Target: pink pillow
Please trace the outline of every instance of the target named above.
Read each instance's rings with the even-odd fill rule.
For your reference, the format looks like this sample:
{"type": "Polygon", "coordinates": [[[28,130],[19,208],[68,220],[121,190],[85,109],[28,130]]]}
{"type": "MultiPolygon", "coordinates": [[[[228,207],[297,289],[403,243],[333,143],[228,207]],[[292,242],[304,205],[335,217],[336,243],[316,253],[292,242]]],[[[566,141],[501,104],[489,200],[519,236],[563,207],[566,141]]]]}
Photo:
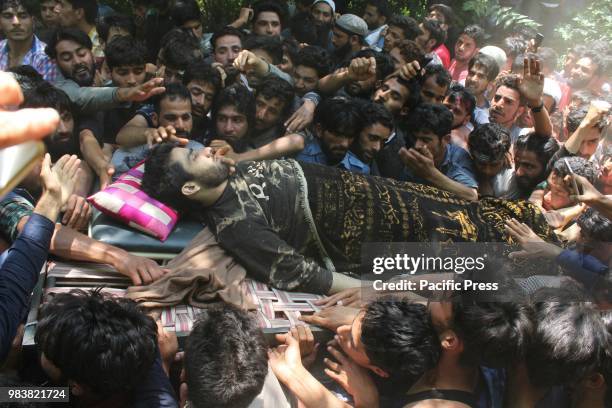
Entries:
{"type": "Polygon", "coordinates": [[[144,160],[123,175],[105,189],[89,197],[88,201],[101,212],[119,220],[124,223],[145,233],[153,236],[164,242],[178,221],[178,215],[176,211],[162,203],[152,198],[140,189],[145,165],[144,160]]]}

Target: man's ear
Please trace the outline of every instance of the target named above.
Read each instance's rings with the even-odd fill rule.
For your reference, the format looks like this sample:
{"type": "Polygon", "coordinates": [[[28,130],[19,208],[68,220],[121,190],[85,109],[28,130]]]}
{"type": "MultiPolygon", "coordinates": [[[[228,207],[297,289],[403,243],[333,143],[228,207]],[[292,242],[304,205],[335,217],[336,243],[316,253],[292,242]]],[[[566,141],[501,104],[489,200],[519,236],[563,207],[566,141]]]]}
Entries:
{"type": "Polygon", "coordinates": [[[186,196],[187,197],[189,197],[197,193],[201,190],[201,186],[196,182],[194,181],[189,181],[184,184],[183,185],[181,189],[182,194],[186,196]]]}
{"type": "Polygon", "coordinates": [[[431,48],[432,50],[431,52],[435,51],[434,50],[434,48],[436,41],[435,39],[430,39],[429,41],[428,39],[427,45],[428,43],[428,48],[431,48]]]}
{"type": "Polygon", "coordinates": [[[391,376],[386,371],[376,366],[370,366],[371,370],[377,375],[380,377],[384,378],[388,378],[391,376]]]}
{"type": "Polygon", "coordinates": [[[527,108],[526,106],[519,106],[515,115],[514,120],[515,120],[520,117],[524,113],[527,108]]]}
{"type": "Polygon", "coordinates": [[[158,120],[159,118],[156,112],[153,112],[151,115],[151,120],[153,124],[157,129],[158,126],[158,120]]]}
{"type": "Polygon", "coordinates": [[[443,144],[449,144],[451,141],[451,134],[446,134],[448,135],[443,136],[440,140],[443,144]]]}

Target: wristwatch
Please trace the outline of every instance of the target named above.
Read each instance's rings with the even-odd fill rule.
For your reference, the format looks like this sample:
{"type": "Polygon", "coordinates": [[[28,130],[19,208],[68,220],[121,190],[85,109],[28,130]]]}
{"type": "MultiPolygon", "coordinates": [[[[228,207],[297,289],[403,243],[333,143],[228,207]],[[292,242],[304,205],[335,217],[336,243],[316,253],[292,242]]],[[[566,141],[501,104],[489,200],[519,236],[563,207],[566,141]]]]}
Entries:
{"type": "Polygon", "coordinates": [[[537,113],[541,112],[544,107],[544,102],[542,101],[539,106],[534,107],[530,107],[530,108],[533,113],[537,113]]]}

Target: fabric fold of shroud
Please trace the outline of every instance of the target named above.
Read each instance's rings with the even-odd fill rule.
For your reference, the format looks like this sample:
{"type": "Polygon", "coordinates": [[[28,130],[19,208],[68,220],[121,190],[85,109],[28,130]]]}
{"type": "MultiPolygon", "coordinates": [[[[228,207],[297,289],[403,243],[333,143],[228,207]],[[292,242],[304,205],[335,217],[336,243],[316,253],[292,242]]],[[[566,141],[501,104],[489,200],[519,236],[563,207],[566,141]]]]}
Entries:
{"type": "Polygon", "coordinates": [[[212,303],[223,302],[230,303],[244,309],[255,309],[255,305],[250,301],[243,284],[246,277],[246,270],[224,251],[209,228],[204,228],[181,253],[171,260],[165,268],[171,271],[158,280],[146,286],[132,286],[127,289],[126,297],[138,302],[141,306],[152,308],[165,307],[185,303],[195,307],[204,308],[209,307],[212,303]]]}

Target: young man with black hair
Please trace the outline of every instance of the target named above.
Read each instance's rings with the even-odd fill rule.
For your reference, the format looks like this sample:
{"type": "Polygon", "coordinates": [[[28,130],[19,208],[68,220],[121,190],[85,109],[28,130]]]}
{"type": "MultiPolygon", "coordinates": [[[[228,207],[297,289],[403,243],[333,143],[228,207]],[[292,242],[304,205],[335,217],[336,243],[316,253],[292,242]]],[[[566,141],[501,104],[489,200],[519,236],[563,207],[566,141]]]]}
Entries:
{"type": "Polygon", "coordinates": [[[573,386],[587,378],[589,374],[600,367],[612,340],[595,305],[585,299],[576,300],[563,298],[549,301],[541,299],[534,302],[534,333],[528,345],[524,360],[517,364],[508,374],[506,403],[510,406],[536,406],[556,386],[573,386]]]}
{"type": "Polygon", "coordinates": [[[383,52],[384,51],[388,53],[395,47],[405,40],[409,40],[414,41],[421,33],[418,23],[411,17],[400,15],[395,15],[389,20],[387,29],[384,38],[383,52]]]}
{"type": "Polygon", "coordinates": [[[57,0],[42,0],[40,3],[40,26],[35,28],[35,35],[44,42],[47,42],[49,37],[52,33],[59,25],[59,9],[57,0]]]}
{"type": "Polygon", "coordinates": [[[107,44],[111,42],[115,37],[122,36],[126,36],[135,37],[136,32],[136,28],[132,19],[133,18],[123,15],[117,14],[113,14],[102,19],[97,25],[97,29],[101,44],[103,49],[105,49],[107,44]]]}
{"type": "MultiPolygon", "coordinates": [[[[327,349],[337,362],[330,359],[325,360],[327,375],[339,383],[352,398],[355,406],[378,406],[379,400],[378,392],[371,376],[396,379],[403,384],[408,384],[436,366],[440,357],[440,342],[433,327],[427,308],[423,305],[392,298],[384,298],[370,303],[360,310],[356,310],[355,317],[345,325],[338,327],[335,344],[327,349]]],[[[270,353],[270,363],[277,376],[294,395],[308,407],[321,406],[348,406],[327,390],[306,370],[298,359],[300,348],[299,343],[289,337],[286,342],[288,349],[278,348],[270,353]]]]}
{"type": "Polygon", "coordinates": [[[194,408],[214,407],[219,408],[245,408],[259,406],[286,408],[291,406],[278,380],[268,365],[267,343],[255,319],[247,312],[229,304],[222,305],[205,309],[198,317],[190,334],[186,341],[184,360],[184,370],[187,386],[187,395],[190,406],[194,408]]]}
{"type": "Polygon", "coordinates": [[[425,68],[425,72],[420,80],[421,84],[421,103],[442,104],[449,90],[452,81],[448,72],[441,65],[429,65],[425,68]]]}
{"type": "Polygon", "coordinates": [[[466,151],[450,143],[450,135],[453,119],[453,115],[444,105],[420,104],[409,117],[409,128],[415,141],[414,147],[409,149],[402,148],[399,154],[406,167],[403,176],[404,180],[428,184],[453,193],[465,200],[472,201],[478,201],[477,184],[471,159],[466,151]]]}
{"type": "Polygon", "coordinates": [[[86,34],[89,38],[92,44],[92,52],[98,63],[104,58],[103,48],[96,28],[96,22],[98,15],[98,5],[97,0],[59,0],[59,6],[60,13],[59,18],[61,27],[66,28],[75,28],[86,34]]]}
{"type": "Polygon", "coordinates": [[[595,51],[586,51],[576,62],[574,67],[571,71],[568,83],[571,87],[573,91],[585,89],[589,90],[600,97],[604,95],[601,88],[601,80],[607,72],[607,60],[595,51]]]}
{"type": "Polygon", "coordinates": [[[164,44],[160,50],[160,65],[158,68],[163,70],[164,84],[168,84],[173,82],[177,83],[181,83],[187,66],[195,61],[203,60],[203,54],[196,40],[190,35],[186,35],[185,41],[170,41],[164,44]]]}
{"type": "Polygon", "coordinates": [[[314,46],[308,46],[301,49],[298,54],[295,64],[295,71],[293,77],[294,88],[298,97],[302,97],[307,93],[318,89],[320,79],[329,74],[331,70],[331,60],[327,51],[322,48],[314,46]]]}
{"type": "Polygon", "coordinates": [[[451,84],[452,80],[447,70],[440,65],[434,64],[429,64],[422,70],[419,61],[412,61],[401,67],[400,72],[401,76],[408,80],[418,80],[421,86],[420,91],[420,99],[421,103],[442,104],[451,84]]]}
{"type": "Polygon", "coordinates": [[[213,34],[211,41],[214,62],[218,64],[223,68],[226,69],[232,66],[235,59],[243,48],[242,42],[244,37],[242,32],[234,27],[226,26],[213,34]]]}
{"type": "Polygon", "coordinates": [[[509,74],[498,78],[489,113],[489,121],[497,123],[509,129],[512,143],[514,143],[523,130],[514,123],[520,117],[526,107],[530,109],[533,115],[534,131],[537,135],[547,138],[552,136],[552,124],[549,117],[548,112],[544,106],[543,99],[544,78],[540,71],[538,61],[533,59],[524,59],[524,74],[520,76],[509,74]]]}
{"type": "Polygon", "coordinates": [[[376,51],[381,51],[384,44],[384,38],[383,34],[387,27],[387,23],[392,17],[390,5],[388,4],[387,0],[369,0],[366,4],[362,19],[367,23],[369,32],[365,38],[366,43],[373,49],[376,51]]]}
{"type": "Polygon", "coordinates": [[[410,40],[404,40],[389,51],[389,55],[393,62],[395,71],[401,70],[402,66],[413,61],[420,61],[424,58],[424,54],[421,48],[414,41],[410,40]]]}
{"type": "Polygon", "coordinates": [[[357,138],[350,146],[350,152],[354,154],[359,160],[369,166],[371,175],[380,175],[377,164],[376,159],[390,137],[395,127],[393,117],[385,107],[380,104],[368,101],[361,104],[361,114],[364,122],[363,127],[357,138]]]}
{"type": "Polygon", "coordinates": [[[490,103],[486,96],[487,93],[490,89],[490,85],[496,79],[499,72],[499,68],[495,60],[486,54],[478,53],[469,61],[467,75],[465,81],[465,86],[467,90],[473,94],[476,99],[476,106],[474,114],[474,122],[477,124],[489,123],[489,111],[490,103]]]}
{"type": "Polygon", "coordinates": [[[193,128],[191,95],[188,89],[180,83],[172,83],[166,87],[166,91],[154,99],[153,106],[145,105],[136,110],[135,116],[122,128],[117,136],[117,143],[122,147],[115,151],[112,157],[112,163],[115,169],[115,178],[135,166],[146,157],[147,153],[154,144],[165,142],[174,142],[195,150],[201,150],[204,144],[192,139],[193,128]],[[147,126],[139,126],[144,122],[147,126]]]}
{"type": "Polygon", "coordinates": [[[324,99],[316,108],[312,131],[303,132],[305,148],[296,156],[296,160],[311,163],[316,163],[329,166],[336,166],[343,169],[369,175],[370,168],[349,151],[350,146],[363,129],[363,121],[359,104],[355,101],[340,97],[324,99]]]}
{"type": "Polygon", "coordinates": [[[446,67],[450,66],[450,54],[447,50],[448,60],[446,66],[436,51],[443,44],[445,37],[445,32],[441,27],[438,21],[429,19],[425,19],[419,25],[421,32],[414,40],[423,50],[425,52],[426,56],[432,58],[431,65],[440,65],[446,67]]]}
{"type": "Polygon", "coordinates": [[[5,0],[0,3],[0,28],[6,37],[0,43],[0,70],[4,71],[9,68],[24,65],[30,65],[46,80],[52,82],[58,78],[59,71],[55,63],[45,53],[46,44],[39,40],[34,33],[34,18],[37,14],[37,6],[34,2],[27,0],[17,0],[11,1],[5,0]]]}
{"type": "Polygon", "coordinates": [[[512,193],[508,191],[504,193],[511,193],[506,196],[502,196],[502,186],[511,183],[510,179],[514,178],[514,171],[512,167],[507,167],[508,155],[511,146],[509,131],[497,124],[488,124],[478,125],[470,134],[467,143],[467,149],[471,155],[474,168],[479,187],[478,188],[479,196],[492,196],[507,199],[517,199],[519,196],[511,194],[516,192],[515,184],[512,189],[512,193]]]}
{"type": "Polygon", "coordinates": [[[396,179],[400,179],[404,166],[398,155],[401,148],[405,146],[407,138],[404,130],[399,126],[418,103],[420,95],[420,85],[418,81],[414,80],[405,80],[400,75],[394,74],[386,79],[376,90],[372,98],[375,103],[382,104],[392,115],[394,119],[394,129],[382,150],[376,160],[377,166],[382,176],[396,179]]]}
{"type": "MultiPolygon", "coordinates": [[[[179,27],[192,33],[198,42],[202,41],[204,36],[202,24],[202,14],[200,10],[200,7],[195,0],[186,0],[177,3],[172,7],[171,12],[173,22],[179,27]]],[[[200,50],[203,52],[206,50],[202,49],[200,50]]]]}
{"type": "Polygon", "coordinates": [[[141,312],[133,301],[109,296],[97,291],[88,292],[77,290],[68,293],[57,294],[42,306],[38,322],[35,340],[40,352],[40,364],[47,375],[55,383],[68,385],[70,393],[84,406],[95,406],[178,407],[170,382],[165,372],[157,341],[158,328],[152,318],[141,312]]]}
{"type": "Polygon", "coordinates": [[[255,115],[254,130],[251,135],[249,142],[250,148],[258,148],[269,143],[283,135],[284,131],[284,122],[288,118],[292,108],[295,94],[291,85],[282,79],[276,76],[270,75],[263,79],[256,90],[255,97],[255,115]]]}
{"type": "Polygon", "coordinates": [[[509,193],[511,198],[528,199],[533,191],[539,183],[545,181],[549,174],[548,163],[560,147],[554,138],[544,138],[534,133],[529,133],[521,136],[513,143],[514,159],[514,171],[515,175],[512,179],[508,179],[508,183],[500,187],[501,197],[506,197],[509,193]]]}
{"type": "Polygon", "coordinates": [[[194,139],[202,142],[207,139],[212,131],[212,123],[209,117],[209,113],[217,96],[222,89],[221,76],[219,72],[203,61],[195,61],[187,66],[183,79],[183,83],[187,88],[191,94],[193,127],[192,134],[194,139]]]}
{"type": "Polygon", "coordinates": [[[480,48],[483,46],[485,38],[485,32],[479,25],[470,25],[465,27],[455,44],[454,58],[452,60],[449,68],[449,72],[453,80],[458,82],[463,83],[468,75],[468,65],[472,58],[478,53],[480,48]]]}
{"type": "Polygon", "coordinates": [[[448,94],[445,98],[443,103],[453,114],[453,121],[451,133],[451,143],[452,143],[466,150],[469,136],[471,131],[473,130],[472,119],[474,116],[474,111],[476,102],[474,96],[470,93],[461,85],[457,84],[451,86],[448,94]]]}
{"type": "Polygon", "coordinates": [[[283,29],[285,16],[282,7],[273,2],[262,1],[254,5],[253,12],[253,32],[255,35],[264,36],[280,37],[283,29]]]}
{"type": "Polygon", "coordinates": [[[240,85],[234,85],[223,89],[219,94],[215,102],[212,112],[212,118],[215,131],[210,145],[214,147],[219,146],[216,142],[220,141],[224,144],[229,144],[235,153],[243,153],[248,147],[249,139],[253,132],[255,125],[255,118],[256,108],[254,95],[245,87],[240,85]]]}

